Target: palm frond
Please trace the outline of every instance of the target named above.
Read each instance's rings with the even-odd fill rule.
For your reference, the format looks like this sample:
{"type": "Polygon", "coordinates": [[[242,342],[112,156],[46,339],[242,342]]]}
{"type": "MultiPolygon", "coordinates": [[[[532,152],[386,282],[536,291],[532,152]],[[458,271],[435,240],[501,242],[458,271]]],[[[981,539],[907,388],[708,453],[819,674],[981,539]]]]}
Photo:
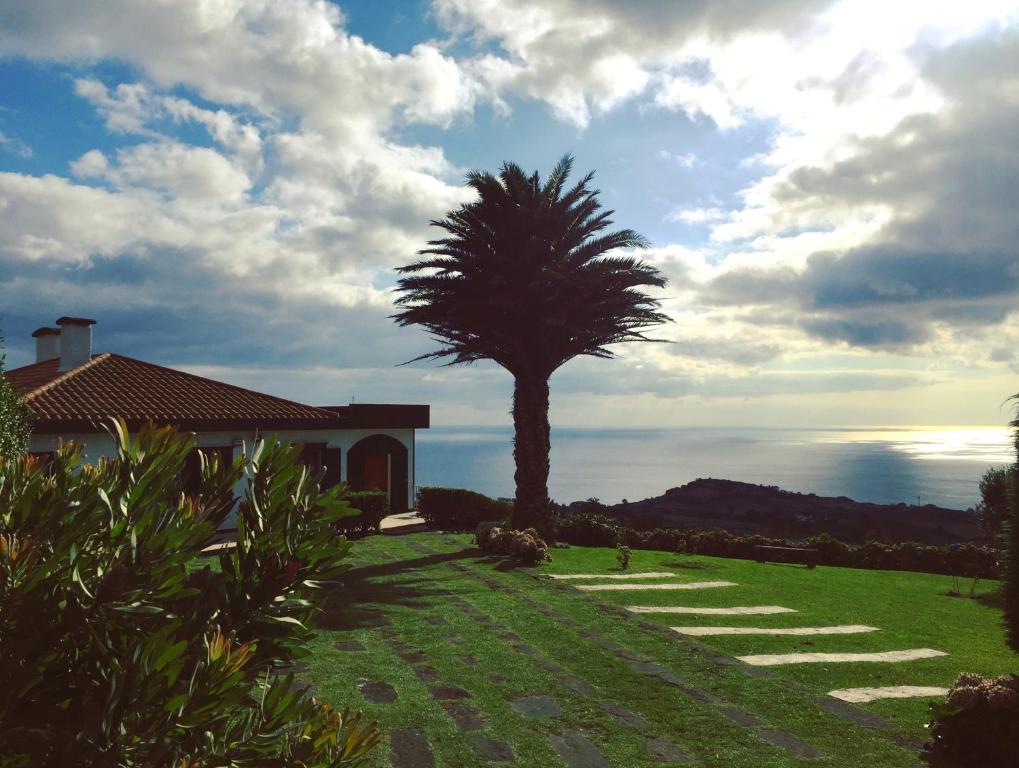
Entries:
{"type": "Polygon", "coordinates": [[[670,318],[660,311],[660,302],[644,290],[664,288],[667,279],[654,267],[628,253],[648,247],[647,239],[631,229],[610,231],[612,211],[602,210],[597,191],[590,188],[592,172],[568,189],[567,182],[573,168],[573,157],[564,154],[543,184],[537,173],[528,174],[516,163],[505,162],[496,175],[481,171],[467,173],[466,182],[479,197],[430,223],[444,233],[419,251],[419,259],[399,268],[395,320],[399,325],[419,325],[430,333],[440,348],[414,360],[441,360],[448,365],[467,364],[489,358],[512,371],[527,369],[548,374],[575,356],[612,357],[611,345],[628,341],[651,342],[644,332],[670,318]]]}

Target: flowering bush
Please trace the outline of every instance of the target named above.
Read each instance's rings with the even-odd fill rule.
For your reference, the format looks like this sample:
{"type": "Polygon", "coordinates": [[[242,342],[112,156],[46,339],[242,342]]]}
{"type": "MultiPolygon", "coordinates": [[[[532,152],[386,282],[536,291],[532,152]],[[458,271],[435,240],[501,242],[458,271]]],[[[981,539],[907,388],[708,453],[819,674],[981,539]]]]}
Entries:
{"type": "Polygon", "coordinates": [[[1019,753],[1019,676],[1007,675],[988,679],[974,674],[961,674],[944,701],[931,704],[930,739],[924,746],[922,757],[931,766],[938,768],[967,768],[971,766],[982,768],[1013,768],[1016,764],[1016,757],[1019,753]]]}
{"type": "Polygon", "coordinates": [[[548,546],[535,529],[529,528],[522,531],[506,529],[492,524],[483,523],[478,526],[476,533],[476,542],[482,550],[491,554],[513,557],[528,564],[536,564],[552,559],[548,553],[548,546]]]}

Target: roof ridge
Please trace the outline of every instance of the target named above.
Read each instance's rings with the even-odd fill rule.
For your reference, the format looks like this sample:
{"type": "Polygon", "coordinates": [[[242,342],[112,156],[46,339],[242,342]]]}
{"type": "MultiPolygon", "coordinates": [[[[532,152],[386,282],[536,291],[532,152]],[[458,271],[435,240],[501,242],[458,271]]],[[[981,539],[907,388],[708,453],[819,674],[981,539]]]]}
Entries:
{"type": "Polygon", "coordinates": [[[108,352],[99,354],[82,364],[43,384],[27,393],[23,397],[23,401],[27,403],[31,399],[52,389],[73,377],[79,373],[101,363],[113,355],[108,352]]]}
{"type": "Polygon", "coordinates": [[[114,357],[151,368],[167,371],[214,385],[272,400],[280,403],[320,412],[323,417],[335,418],[336,414],[323,408],[280,397],[248,388],[209,378],[178,369],[149,362],[116,353],[104,353],[104,357],[114,357]]]}

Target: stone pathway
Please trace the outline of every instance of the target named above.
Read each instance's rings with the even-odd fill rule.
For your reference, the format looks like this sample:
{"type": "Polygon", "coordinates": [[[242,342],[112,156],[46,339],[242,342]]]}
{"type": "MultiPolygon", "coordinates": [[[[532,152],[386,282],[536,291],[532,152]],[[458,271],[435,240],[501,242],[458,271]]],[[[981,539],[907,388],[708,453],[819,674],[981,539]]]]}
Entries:
{"type": "Polygon", "coordinates": [[[676,614],[699,615],[769,615],[789,613],[797,613],[795,609],[777,606],[707,607],[652,606],[628,606],[625,610],[637,614],[676,614]]]}
{"type": "Polygon", "coordinates": [[[711,626],[700,626],[694,627],[674,626],[669,629],[680,634],[695,636],[754,635],[785,636],[800,636],[854,634],[879,631],[879,628],[863,625],[840,625],[838,626],[779,628],[757,627],[711,626]]]}
{"type": "MultiPolygon", "coordinates": [[[[461,596],[443,591],[444,597],[461,613],[521,656],[520,662],[549,671],[550,680],[589,699],[608,719],[581,722],[580,728],[563,731],[563,708],[556,699],[536,690],[506,702],[519,717],[534,718],[539,729],[548,735],[550,746],[570,768],[613,768],[596,743],[605,726],[590,723],[616,723],[642,736],[651,761],[678,765],[695,764],[692,756],[649,719],[614,700],[603,698],[603,692],[556,661],[461,596]]],[[[734,724],[791,755],[808,759],[822,756],[811,745],[705,690],[698,689],[662,666],[635,653],[598,632],[556,611],[547,601],[535,599],[509,579],[496,577],[483,567],[450,560],[443,565],[474,578],[550,619],[592,645],[591,653],[607,652],[627,662],[635,673],[651,676],[695,701],[703,703],[734,724]]],[[[668,606],[619,606],[595,600],[594,604],[605,613],[659,633],[672,633],[677,643],[686,643],[707,661],[763,677],[775,675],[764,668],[773,664],[748,661],[769,656],[733,657],[684,637],[717,634],[845,634],[879,629],[862,625],[792,628],[777,631],[762,627],[668,627],[663,623],[640,620],[634,614],[757,615],[796,613],[795,609],[779,606],[696,607],[668,606]]],[[[401,641],[394,632],[386,640],[423,681],[483,764],[514,764],[512,747],[490,736],[488,716],[470,703],[471,691],[441,682],[439,673],[426,662],[427,654],[401,641]]],[[[674,579],[675,573],[565,574],[561,582],[589,579],[615,583],[579,584],[558,583],[555,588],[592,592],[625,590],[698,589],[737,585],[731,582],[618,583],[653,578],[674,579]]],[[[391,735],[393,768],[430,768],[435,765],[425,733],[406,728],[391,735]]],[[[819,706],[852,722],[885,731],[892,728],[882,719],[854,706],[865,699],[841,698],[835,694],[860,695],[872,689],[844,689],[816,699],[819,706]]],[[[946,654],[929,648],[874,654],[770,654],[773,658],[818,657],[817,662],[831,660],[890,661],[899,659],[872,658],[896,654],[923,652],[925,659],[946,654]]],[[[449,636],[449,620],[434,614],[422,617],[422,627],[435,627],[436,637],[449,636]]],[[[484,661],[459,650],[458,664],[484,666],[484,661]]],[[[404,539],[407,546],[427,556],[446,554],[404,539]]],[[[801,687],[772,677],[773,683],[817,697],[801,687]]],[[[523,622],[514,623],[532,641],[544,645],[523,622]]],[[[361,650],[352,644],[337,643],[338,650],[361,650]]],[[[417,573],[419,581],[437,585],[435,580],[417,573]]],[[[648,695],[661,696],[668,690],[658,687],[648,695]]],[[[465,637],[473,637],[474,631],[461,630],[465,637]]],[[[869,699],[902,697],[890,694],[869,699]]],[[[573,703],[568,694],[562,703],[573,703]]]]}
{"type": "Polygon", "coordinates": [[[908,650],[867,653],[818,653],[812,652],[798,653],[753,655],[736,657],[742,662],[755,666],[769,666],[804,663],[848,663],[863,662],[896,663],[946,656],[945,652],[932,649],[910,649],[908,650]]]}
{"type": "Polygon", "coordinates": [[[395,702],[397,698],[397,694],[394,688],[386,682],[372,682],[364,681],[358,684],[358,689],[367,702],[374,703],[390,703],[395,702]]]}
{"type": "Polygon", "coordinates": [[[544,574],[545,577],[555,580],[580,580],[591,579],[614,580],[628,580],[654,578],[669,578],[676,577],[676,574],[671,572],[647,572],[641,573],[635,572],[624,574],[544,574]]]}
{"type": "Polygon", "coordinates": [[[427,739],[422,731],[415,729],[402,729],[391,732],[390,741],[391,760],[393,768],[435,768],[435,763],[427,739]]]}
{"type": "MultiPolygon", "coordinates": [[[[892,733],[894,726],[887,721],[853,705],[881,699],[944,696],[947,688],[903,685],[880,688],[840,689],[820,698],[817,703],[825,710],[860,725],[888,733],[890,738],[901,746],[914,749],[919,746],[917,741],[892,733]]],[[[925,648],[869,653],[804,653],[758,654],[727,658],[745,663],[740,669],[755,676],[769,675],[767,667],[787,664],[810,663],[896,663],[945,656],[943,651],[925,648]]],[[[863,625],[838,625],[836,626],[776,628],[724,626],[669,627],[668,630],[685,637],[731,636],[740,635],[793,636],[853,634],[880,631],[878,627],[863,625]]],[[[767,615],[797,613],[796,609],[776,605],[722,607],[680,606],[650,606],[632,605],[622,609],[625,614],[661,614],[718,616],[767,615]]],[[[579,590],[595,592],[626,590],[632,591],[691,588],[702,588],[704,584],[712,586],[737,586],[730,582],[705,582],[682,584],[604,584],[570,585],[579,590]]],[[[789,734],[758,728],[759,735],[801,757],[818,756],[812,748],[789,734]]],[[[698,645],[696,650],[710,659],[718,661],[718,653],[706,646],[698,645]]],[[[640,626],[652,631],[665,629],[664,625],[653,622],[641,621],[640,626]]],[[[595,578],[594,574],[565,575],[556,576],[565,580],[595,578]]],[[[739,709],[730,708],[727,715],[736,722],[740,721],[739,709]]],[[[598,603],[609,614],[621,609],[612,604],[598,603]]],[[[604,574],[596,578],[610,580],[614,575],[604,574]]],[[[754,721],[743,721],[747,727],[754,727],[754,721]]],[[[795,683],[787,682],[786,687],[797,687],[795,683]]]]}
{"type": "Polygon", "coordinates": [[[600,584],[576,585],[576,589],[584,591],[635,591],[658,590],[692,590],[738,586],[734,583],[727,581],[707,581],[705,582],[669,583],[659,584],[600,584]]]}
{"type": "Polygon", "coordinates": [[[829,696],[851,703],[864,703],[884,699],[889,699],[927,697],[932,698],[945,697],[950,689],[942,687],[904,686],[895,686],[868,688],[854,688],[833,690],[828,693],[829,696]]]}
{"type": "Polygon", "coordinates": [[[611,764],[590,740],[581,731],[570,731],[562,735],[551,735],[548,739],[556,752],[569,768],[612,768],[611,764]]]}

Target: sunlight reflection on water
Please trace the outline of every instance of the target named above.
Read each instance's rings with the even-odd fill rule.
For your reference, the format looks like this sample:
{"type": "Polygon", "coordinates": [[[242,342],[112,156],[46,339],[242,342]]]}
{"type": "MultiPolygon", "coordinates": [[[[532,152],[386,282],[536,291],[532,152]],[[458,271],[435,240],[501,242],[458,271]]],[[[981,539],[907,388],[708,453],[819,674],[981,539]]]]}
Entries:
{"type": "Polygon", "coordinates": [[[973,427],[946,428],[942,427],[840,432],[818,438],[818,442],[853,442],[890,444],[892,448],[918,459],[931,460],[955,460],[978,461],[990,463],[1008,463],[1014,460],[1012,439],[1009,430],[1005,428],[973,427]]]}

